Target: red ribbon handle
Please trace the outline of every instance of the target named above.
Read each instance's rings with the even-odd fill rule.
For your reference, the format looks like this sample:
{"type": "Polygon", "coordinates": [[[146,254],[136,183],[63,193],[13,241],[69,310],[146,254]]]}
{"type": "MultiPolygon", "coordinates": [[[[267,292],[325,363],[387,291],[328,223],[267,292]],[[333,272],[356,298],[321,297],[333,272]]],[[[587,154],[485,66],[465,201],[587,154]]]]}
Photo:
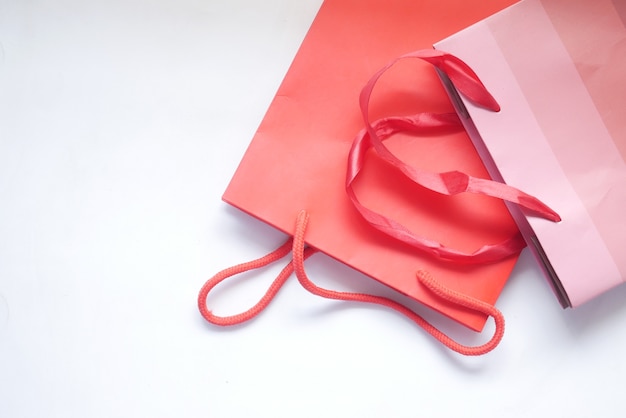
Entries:
{"type": "Polygon", "coordinates": [[[500,243],[486,245],[471,253],[462,252],[445,246],[435,241],[416,235],[399,223],[364,206],[358,199],[352,186],[363,165],[367,150],[372,146],[379,157],[388,162],[415,183],[430,190],[446,195],[454,195],[466,192],[481,194],[497,198],[517,204],[537,215],[553,221],[560,221],[559,215],[536,198],[518,189],[499,182],[474,177],[462,172],[454,171],[435,173],[410,166],[398,158],[382,142],[397,132],[405,132],[424,135],[437,133],[443,130],[462,129],[462,124],[456,114],[436,114],[426,113],[405,117],[388,117],[370,123],[369,116],[369,102],[374,86],[383,73],[401,59],[418,58],[428,62],[446,73],[460,92],[473,102],[490,110],[499,111],[499,105],[470,67],[454,56],[437,50],[420,50],[397,58],[389,63],[375,74],[364,87],[360,95],[360,107],[366,127],[355,138],[348,157],[348,167],[345,188],[350,199],[363,218],[375,228],[422,251],[443,259],[459,263],[483,263],[497,261],[519,252],[526,245],[519,233],[500,243]]]}

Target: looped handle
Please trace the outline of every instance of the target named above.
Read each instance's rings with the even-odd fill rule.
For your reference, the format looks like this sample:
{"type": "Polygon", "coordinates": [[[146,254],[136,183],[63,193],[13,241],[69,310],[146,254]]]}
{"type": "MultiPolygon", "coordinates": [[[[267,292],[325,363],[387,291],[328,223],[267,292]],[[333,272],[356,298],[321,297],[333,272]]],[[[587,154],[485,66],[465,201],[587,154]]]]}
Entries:
{"type": "MultiPolygon", "coordinates": [[[[248,262],[236,265],[219,272],[205,283],[201,289],[198,296],[198,307],[201,314],[207,321],[213,324],[221,326],[230,326],[239,324],[248,321],[256,316],[267,307],[293,272],[293,263],[289,262],[272,283],[259,302],[251,308],[244,312],[230,316],[219,316],[212,313],[207,306],[207,298],[210,291],[224,280],[235,275],[267,266],[285,257],[292,249],[292,239],[290,238],[278,248],[270,253],[258,259],[248,262]]],[[[305,255],[308,258],[312,253],[305,255]]]]}
{"type": "Polygon", "coordinates": [[[455,56],[445,52],[433,49],[423,49],[400,56],[391,61],[372,76],[360,93],[359,101],[364,121],[369,126],[369,118],[368,109],[371,94],[378,79],[391,67],[399,61],[405,59],[417,58],[427,62],[446,73],[458,90],[473,102],[487,109],[494,111],[499,111],[500,107],[498,103],[488,91],[474,71],[465,63],[455,56]]]}
{"type": "Polygon", "coordinates": [[[444,300],[485,314],[495,319],[495,332],[487,343],[474,347],[464,345],[456,342],[420,316],[405,306],[388,298],[362,293],[332,291],[318,286],[311,282],[304,269],[304,261],[318,250],[305,246],[305,235],[308,224],[309,217],[306,211],[301,211],[297,218],[294,236],[274,251],[264,257],[223,270],[207,281],[200,291],[198,297],[198,305],[201,315],[210,323],[222,326],[230,326],[245,322],[255,317],[268,305],[294,270],[301,285],[310,293],[329,299],[370,303],[388,307],[407,317],[439,341],[454,351],[464,355],[473,356],[485,354],[494,349],[502,339],[505,325],[503,316],[498,309],[491,305],[447,288],[437,281],[429,274],[423,271],[417,272],[417,280],[436,296],[444,300]],[[207,308],[207,296],[212,289],[227,278],[240,273],[266,266],[286,256],[292,250],[292,259],[276,278],[268,290],[258,303],[243,313],[230,316],[216,316],[207,308]]]}
{"type": "Polygon", "coordinates": [[[385,306],[394,310],[407,317],[443,344],[452,350],[464,355],[471,356],[483,355],[493,350],[499,343],[503,337],[505,324],[504,317],[498,309],[489,304],[447,288],[437,281],[428,273],[424,271],[417,271],[417,280],[436,296],[444,300],[493,317],[495,322],[495,328],[494,333],[490,340],[482,345],[473,347],[460,344],[435,327],[419,315],[400,303],[384,297],[360,293],[331,291],[320,287],[311,282],[304,269],[304,261],[306,255],[304,237],[308,223],[308,214],[303,210],[299,215],[297,220],[293,243],[293,263],[295,272],[299,281],[305,289],[314,294],[325,298],[338,300],[370,303],[385,306]]]}
{"type": "Polygon", "coordinates": [[[400,57],[392,61],[376,73],[365,86],[360,95],[360,107],[366,127],[355,138],[348,157],[348,167],[345,186],[348,196],[365,220],[379,230],[416,248],[439,258],[459,263],[485,263],[497,261],[517,253],[526,245],[519,234],[500,243],[486,245],[471,253],[462,252],[444,246],[437,242],[416,235],[399,223],[383,215],[369,209],[359,202],[352,185],[362,168],[367,150],[372,146],[379,157],[389,163],[416,184],[443,195],[454,195],[467,192],[490,196],[517,204],[540,216],[553,221],[560,221],[559,215],[536,198],[518,189],[499,182],[474,177],[462,172],[456,171],[434,173],[410,166],[398,158],[382,142],[397,132],[406,132],[416,134],[431,134],[443,130],[462,129],[462,125],[457,115],[452,113],[444,114],[424,113],[407,117],[389,117],[370,122],[368,113],[370,97],[376,83],[383,73],[399,60],[407,58],[419,58],[428,62],[446,72],[461,92],[474,102],[493,111],[499,110],[498,104],[472,70],[458,58],[440,51],[432,50],[420,50],[400,57]]]}

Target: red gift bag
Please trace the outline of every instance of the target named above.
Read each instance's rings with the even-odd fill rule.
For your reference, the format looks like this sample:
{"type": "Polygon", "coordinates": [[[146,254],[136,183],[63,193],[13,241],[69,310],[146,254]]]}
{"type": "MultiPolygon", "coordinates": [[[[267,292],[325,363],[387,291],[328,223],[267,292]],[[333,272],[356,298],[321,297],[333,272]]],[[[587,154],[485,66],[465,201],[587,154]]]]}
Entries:
{"type": "Polygon", "coordinates": [[[322,6],[288,72],[223,197],[226,202],[294,237],[288,243],[266,257],[220,272],[203,287],[198,301],[201,312],[211,322],[226,325],[247,320],[263,309],[294,270],[306,289],[325,297],[385,304],[408,316],[445,344],[464,354],[482,354],[494,348],[502,337],[503,318],[494,306],[524,244],[502,200],[484,194],[488,187],[472,193],[461,192],[459,180],[488,179],[488,174],[456,116],[452,105],[431,66],[406,59],[377,73],[384,64],[408,50],[431,47],[434,42],[512,3],[512,1],[472,2],[452,1],[358,1],[327,0],[322,6]],[[306,276],[303,266],[304,258],[320,251],[479,332],[490,314],[496,318],[496,334],[487,344],[475,348],[458,345],[403,306],[378,296],[340,293],[318,288],[306,276]],[[206,295],[215,285],[233,274],[273,262],[293,251],[292,259],[260,303],[244,314],[220,319],[206,307],[206,295]],[[423,173],[465,173],[470,176],[444,175],[458,190],[445,194],[411,176],[409,166],[423,173]],[[425,111],[440,121],[422,123],[425,111]],[[379,225],[393,219],[389,232],[379,225]],[[385,147],[376,146],[376,137],[385,147]],[[390,155],[398,161],[390,164],[390,155]],[[411,242],[416,236],[421,244],[411,242]]]}

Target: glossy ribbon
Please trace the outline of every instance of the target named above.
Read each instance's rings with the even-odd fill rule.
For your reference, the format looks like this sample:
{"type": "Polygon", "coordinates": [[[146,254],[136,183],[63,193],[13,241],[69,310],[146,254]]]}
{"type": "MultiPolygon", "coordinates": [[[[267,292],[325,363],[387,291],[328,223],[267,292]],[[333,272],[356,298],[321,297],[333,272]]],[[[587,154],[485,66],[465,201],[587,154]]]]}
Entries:
{"type": "Polygon", "coordinates": [[[355,207],[367,222],[377,229],[420,250],[439,258],[459,263],[483,263],[497,261],[517,253],[526,246],[523,238],[518,234],[500,243],[486,245],[473,252],[468,253],[447,247],[438,242],[415,234],[401,224],[364,206],[358,199],[352,186],[363,166],[367,150],[372,147],[378,156],[400,171],[413,182],[427,189],[446,195],[454,195],[466,192],[487,195],[517,204],[538,216],[554,221],[560,221],[559,215],[538,199],[515,188],[499,182],[474,177],[462,172],[454,171],[435,173],[410,166],[398,158],[382,142],[397,132],[425,135],[432,135],[440,132],[463,129],[461,122],[456,114],[451,113],[443,114],[423,113],[406,117],[389,117],[370,122],[369,115],[369,101],[375,85],[384,72],[401,59],[418,58],[428,62],[446,73],[461,93],[474,103],[493,111],[499,111],[500,107],[473,71],[459,59],[449,54],[434,50],[421,50],[397,58],[378,71],[369,81],[363,89],[360,96],[360,105],[365,127],[355,138],[349,154],[345,189],[355,207]]]}

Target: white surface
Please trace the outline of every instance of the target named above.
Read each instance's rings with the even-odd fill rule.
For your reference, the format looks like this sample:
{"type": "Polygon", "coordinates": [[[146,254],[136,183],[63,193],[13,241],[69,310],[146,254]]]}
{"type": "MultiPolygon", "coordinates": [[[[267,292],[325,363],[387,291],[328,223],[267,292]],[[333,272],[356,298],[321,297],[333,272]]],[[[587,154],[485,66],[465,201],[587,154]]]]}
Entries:
{"type": "MultiPolygon", "coordinates": [[[[196,294],[203,282],[220,269],[265,253],[283,240],[282,235],[222,204],[220,197],[273,96],[319,6],[320,0],[216,1],[185,0],[37,1],[0,0],[0,417],[416,417],[464,416],[475,417],[616,417],[624,414],[622,382],[626,371],[626,307],[623,287],[575,311],[562,311],[526,252],[498,303],[507,318],[506,336],[497,351],[480,358],[466,358],[447,351],[409,322],[383,309],[326,301],[308,294],[292,278],[266,312],[246,326],[220,331],[204,323],[196,309],[196,294]]],[[[307,262],[310,275],[323,286],[385,292],[376,285],[321,255],[307,262]]],[[[234,313],[252,304],[277,270],[238,287],[228,287],[210,302],[217,313],[234,313]]],[[[420,309],[421,312],[467,343],[482,340],[420,309]]]]}

